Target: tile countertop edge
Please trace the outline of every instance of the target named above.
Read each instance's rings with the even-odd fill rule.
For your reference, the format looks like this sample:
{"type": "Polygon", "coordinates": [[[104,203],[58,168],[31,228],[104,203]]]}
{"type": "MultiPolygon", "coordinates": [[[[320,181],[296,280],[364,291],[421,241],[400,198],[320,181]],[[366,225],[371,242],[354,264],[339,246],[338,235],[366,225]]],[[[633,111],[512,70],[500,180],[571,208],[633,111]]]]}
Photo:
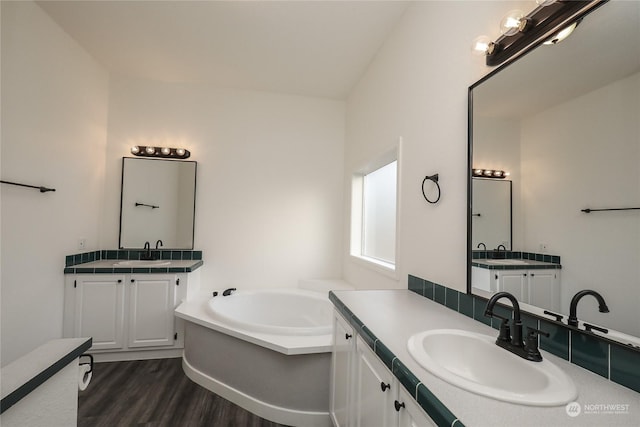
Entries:
{"type": "MultiPolygon", "coordinates": [[[[337,309],[360,333],[364,330],[386,349],[385,353],[391,353],[402,369],[395,369],[395,362],[392,372],[405,387],[413,381],[422,384],[415,391],[409,390],[421,407],[442,426],[455,414],[459,420],[456,424],[464,423],[468,426],[525,425],[583,426],[622,425],[637,426],[637,421],[640,417],[640,394],[619,385],[544,351],[543,356],[562,369],[574,380],[579,394],[576,401],[586,408],[576,419],[567,414],[566,405],[551,407],[540,407],[520,405],[500,401],[466,391],[443,381],[420,366],[409,354],[406,343],[409,336],[428,329],[455,328],[473,331],[497,337],[496,330],[407,290],[364,290],[359,291],[331,291],[330,298],[337,309]],[[609,404],[626,405],[626,412],[616,413],[586,409],[609,404]],[[424,408],[432,394],[444,407],[440,409],[435,400],[431,409],[424,408]]],[[[388,367],[389,365],[382,356],[380,352],[375,352],[388,367]]]]}
{"type": "Polygon", "coordinates": [[[118,267],[114,265],[118,260],[98,260],[75,265],[64,268],[64,274],[156,274],[179,273],[190,273],[203,266],[204,260],[169,260],[172,264],[168,266],[150,267],[118,267]]]}

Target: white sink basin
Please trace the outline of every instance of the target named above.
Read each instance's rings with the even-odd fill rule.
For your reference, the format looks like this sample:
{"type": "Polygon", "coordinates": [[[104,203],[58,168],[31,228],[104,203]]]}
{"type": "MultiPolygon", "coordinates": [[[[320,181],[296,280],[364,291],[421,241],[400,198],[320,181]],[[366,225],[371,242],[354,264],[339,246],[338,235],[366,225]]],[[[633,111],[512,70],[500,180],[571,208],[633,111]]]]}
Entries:
{"type": "Polygon", "coordinates": [[[484,263],[498,265],[513,265],[520,264],[525,265],[529,263],[525,260],[519,259],[486,259],[488,260],[483,260],[484,263]]]}
{"type": "Polygon", "coordinates": [[[530,406],[559,406],[574,401],[577,396],[577,390],[572,380],[559,368],[547,360],[540,362],[528,361],[499,347],[495,343],[496,337],[455,329],[442,329],[418,333],[410,337],[408,344],[409,353],[421,366],[444,381],[471,392],[499,400],[530,406]]]}
{"type": "Polygon", "coordinates": [[[128,261],[120,261],[113,264],[114,266],[119,267],[130,267],[132,268],[139,267],[143,268],[148,267],[154,267],[167,266],[171,264],[171,261],[163,260],[130,260],[128,261]]]}

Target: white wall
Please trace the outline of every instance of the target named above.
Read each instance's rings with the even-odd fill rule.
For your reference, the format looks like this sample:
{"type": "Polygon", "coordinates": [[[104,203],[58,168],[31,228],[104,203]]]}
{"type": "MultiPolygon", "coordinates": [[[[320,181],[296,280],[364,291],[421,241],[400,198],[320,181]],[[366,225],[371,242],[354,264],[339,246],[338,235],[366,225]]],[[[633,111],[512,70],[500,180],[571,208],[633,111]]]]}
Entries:
{"type": "Polygon", "coordinates": [[[52,187],[57,191],[42,194],[35,190],[2,185],[1,262],[1,364],[6,364],[48,340],[62,336],[63,272],[65,255],[77,252],[77,239],[82,237],[87,239],[87,250],[97,249],[101,211],[106,137],[108,74],[37,6],[30,2],[2,2],[2,67],[1,71],[2,97],[2,179],[52,187]]]}
{"type": "Polygon", "coordinates": [[[562,263],[562,297],[561,307],[568,308],[572,296],[581,289],[594,289],[604,296],[612,314],[598,314],[596,300],[589,297],[579,305],[579,318],[636,336],[640,336],[640,325],[637,314],[640,303],[640,272],[638,256],[640,252],[640,224],[637,211],[584,214],[580,210],[586,208],[640,207],[640,175],[638,169],[640,158],[640,126],[637,118],[640,107],[640,73],[631,76],[540,113],[522,122],[522,165],[523,212],[526,212],[523,250],[535,252],[541,242],[548,244],[548,253],[560,255],[562,263]]]}
{"type": "Polygon", "coordinates": [[[117,247],[121,157],[130,155],[129,148],[134,144],[184,147],[192,152],[191,160],[198,160],[195,249],[203,250],[202,282],[207,287],[258,287],[295,286],[301,278],[341,277],[341,241],[343,194],[342,185],[345,103],[338,101],[267,93],[214,88],[201,85],[152,82],[112,76],[110,92],[105,205],[105,221],[102,233],[103,248],[117,247]]]}
{"type": "Polygon", "coordinates": [[[345,154],[345,192],[348,201],[351,174],[363,164],[382,153],[395,144],[399,136],[403,137],[400,193],[398,271],[397,277],[390,277],[365,267],[348,255],[349,203],[345,203],[344,277],[359,288],[402,288],[407,286],[407,274],[413,274],[462,291],[466,290],[467,92],[469,86],[488,71],[483,58],[471,55],[472,40],[482,33],[496,39],[500,17],[517,6],[527,11],[532,8],[531,2],[455,2],[436,1],[413,3],[348,99],[347,108],[347,136],[345,154]],[[442,196],[438,204],[432,205],[424,201],[420,187],[424,176],[439,173],[442,196]]]}

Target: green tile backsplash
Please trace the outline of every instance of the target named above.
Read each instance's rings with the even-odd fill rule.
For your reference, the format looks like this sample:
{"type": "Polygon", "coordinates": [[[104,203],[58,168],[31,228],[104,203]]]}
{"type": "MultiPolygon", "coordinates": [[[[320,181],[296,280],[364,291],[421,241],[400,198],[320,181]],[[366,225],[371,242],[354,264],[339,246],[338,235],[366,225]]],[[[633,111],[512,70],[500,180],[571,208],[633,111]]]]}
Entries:
{"type": "Polygon", "coordinates": [[[181,250],[177,251],[167,250],[151,250],[154,259],[173,260],[182,260],[199,261],[190,267],[152,268],[86,268],[81,265],[83,264],[96,261],[107,260],[139,260],[146,251],[136,250],[101,250],[83,253],[70,255],[65,256],[65,263],[64,274],[99,274],[103,273],[107,274],[120,273],[178,273],[191,272],[202,265],[202,251],[188,250],[181,250]]]}
{"type": "MultiPolygon", "coordinates": [[[[146,252],[142,250],[99,250],[84,253],[69,255],[65,256],[65,267],[69,267],[80,264],[103,260],[139,260],[142,254],[146,252]]],[[[151,250],[155,259],[178,260],[202,260],[202,251],[190,250],[151,250]]]]}
{"type": "MultiPolygon", "coordinates": [[[[559,322],[523,312],[523,336],[526,331],[526,326],[535,327],[549,333],[549,337],[539,336],[540,348],[635,391],[640,392],[640,348],[611,341],[604,337],[568,326],[559,322]]],[[[499,327],[500,319],[490,319],[484,316],[484,312],[487,300],[481,297],[460,292],[415,276],[408,275],[409,290],[430,299],[469,317],[495,328],[499,327]],[[457,309],[449,300],[458,299],[457,309]],[[428,289],[435,288],[435,293],[429,293],[428,289]]],[[[547,262],[560,263],[560,258],[552,255],[512,252],[512,258],[534,259],[547,262]]],[[[486,258],[485,251],[473,251],[473,259],[486,258]]],[[[510,310],[498,306],[496,313],[511,316],[510,310]]]]}

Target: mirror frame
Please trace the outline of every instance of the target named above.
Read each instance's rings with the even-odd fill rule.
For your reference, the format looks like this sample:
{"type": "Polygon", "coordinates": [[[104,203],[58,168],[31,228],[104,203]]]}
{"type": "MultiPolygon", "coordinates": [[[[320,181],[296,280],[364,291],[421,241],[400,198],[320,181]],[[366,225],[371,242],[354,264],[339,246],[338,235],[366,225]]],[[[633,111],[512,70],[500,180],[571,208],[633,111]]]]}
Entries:
{"type": "MultiPolygon", "coordinates": [[[[576,10],[571,9],[555,17],[553,24],[546,28],[544,32],[536,31],[530,31],[518,35],[518,43],[508,45],[505,49],[512,49],[505,61],[479,80],[468,87],[467,148],[467,236],[466,266],[467,270],[467,294],[472,295],[471,271],[473,251],[472,244],[472,218],[473,158],[473,90],[478,86],[518,60],[524,57],[562,29],[578,21],[608,2],[610,0],[589,0],[582,3],[582,7],[576,10]]],[[[538,7],[533,13],[540,9],[538,7]]],[[[498,41],[504,40],[501,37],[498,41]]]]}
{"type": "Polygon", "coordinates": [[[124,172],[125,174],[124,167],[126,159],[172,162],[190,163],[194,163],[194,181],[193,204],[193,216],[192,220],[193,224],[191,232],[191,246],[188,248],[182,248],[162,247],[162,250],[193,250],[195,242],[195,218],[196,206],[197,184],[197,161],[189,160],[160,159],[154,158],[122,157],[121,166],[120,210],[119,219],[119,228],[118,247],[120,250],[133,249],[141,249],[136,247],[122,247],[122,226],[123,212],[124,180],[125,179],[124,172]]]}

